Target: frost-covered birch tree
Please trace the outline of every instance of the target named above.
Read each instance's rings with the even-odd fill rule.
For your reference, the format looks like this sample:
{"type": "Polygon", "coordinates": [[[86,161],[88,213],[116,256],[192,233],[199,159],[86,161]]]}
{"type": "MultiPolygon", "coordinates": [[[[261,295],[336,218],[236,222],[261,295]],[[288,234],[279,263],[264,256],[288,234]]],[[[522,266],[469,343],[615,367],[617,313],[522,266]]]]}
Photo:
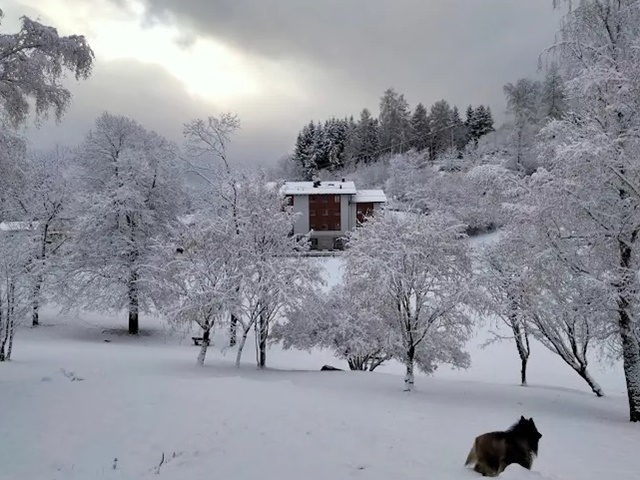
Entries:
{"type": "MultiPolygon", "coordinates": [[[[238,189],[240,173],[236,169],[232,169],[228,156],[228,149],[232,136],[240,127],[240,120],[237,115],[227,112],[217,117],[211,115],[205,119],[195,119],[183,125],[183,134],[185,138],[187,155],[186,162],[188,173],[197,177],[203,186],[199,191],[197,195],[200,205],[222,202],[222,208],[217,214],[226,213],[238,232],[238,189]]],[[[238,321],[236,312],[231,311],[230,330],[230,346],[235,346],[237,339],[237,327],[238,321]]]]}
{"type": "MultiPolygon", "coordinates": [[[[77,80],[87,79],[91,74],[94,61],[94,54],[85,38],[80,35],[60,36],[54,27],[44,25],[23,15],[21,19],[21,29],[16,33],[0,32],[0,112],[11,127],[16,127],[26,122],[30,113],[30,102],[34,102],[36,119],[45,118],[52,109],[56,120],[60,120],[71,100],[71,93],[61,82],[67,72],[71,72],[77,80]]],[[[4,15],[0,8],[0,23],[4,15]]]]}
{"type": "Polygon", "coordinates": [[[243,331],[237,349],[236,366],[240,365],[241,357],[248,334],[253,327],[255,334],[257,367],[262,368],[266,367],[267,346],[271,328],[285,308],[295,304],[315,289],[321,283],[320,270],[314,260],[300,255],[309,249],[307,239],[299,239],[291,234],[297,215],[286,205],[286,201],[274,185],[267,185],[258,177],[245,179],[240,185],[238,208],[238,234],[232,243],[236,246],[234,253],[241,265],[240,301],[237,319],[243,331]]]}
{"type": "Polygon", "coordinates": [[[388,323],[388,332],[392,355],[406,366],[405,391],[413,390],[415,367],[426,373],[431,373],[442,363],[464,368],[469,365],[469,355],[462,349],[471,331],[471,320],[464,308],[471,290],[472,268],[464,237],[464,227],[438,214],[397,216],[389,211],[375,216],[349,235],[348,246],[345,256],[345,279],[360,291],[370,291],[370,300],[379,302],[377,307],[388,323]]]}
{"type": "Polygon", "coordinates": [[[28,310],[31,280],[27,266],[28,258],[28,248],[24,249],[24,243],[29,241],[29,231],[4,232],[0,230],[0,362],[11,360],[16,326],[24,320],[28,310]]]}
{"type": "Polygon", "coordinates": [[[52,257],[61,247],[68,237],[69,223],[64,220],[65,211],[69,210],[75,192],[72,186],[70,175],[75,159],[75,152],[71,149],[59,146],[49,151],[31,152],[27,157],[25,172],[26,176],[25,189],[22,196],[28,217],[36,227],[34,232],[29,267],[33,282],[31,308],[32,326],[39,325],[39,312],[43,294],[43,287],[46,279],[55,267],[52,257]]]}
{"type": "MultiPolygon", "coordinates": [[[[539,201],[537,220],[547,244],[568,267],[606,285],[601,303],[606,304],[613,298],[614,305],[607,319],[616,326],[626,380],[631,422],[640,421],[640,331],[637,313],[639,305],[637,293],[640,286],[637,278],[640,222],[640,115],[640,3],[636,0],[585,0],[568,7],[561,26],[560,40],[551,51],[565,74],[567,97],[571,110],[563,119],[551,123],[542,131],[543,163],[536,185],[536,197],[539,201]]],[[[554,0],[555,6],[568,5],[568,1],[554,0]]]]}
{"type": "Polygon", "coordinates": [[[153,303],[152,292],[149,288],[150,271],[148,262],[153,240],[168,234],[170,226],[176,224],[182,211],[183,188],[181,175],[174,161],[175,147],[158,134],[148,131],[131,119],[104,113],[96,121],[95,127],[87,136],[79,151],[77,179],[78,201],[73,212],[72,241],[66,243],[62,258],[64,275],[60,277],[67,306],[81,305],[89,309],[111,311],[127,310],[129,334],[137,334],[139,330],[139,313],[148,310],[153,303]]]}
{"type": "Polygon", "coordinates": [[[157,268],[154,283],[159,298],[157,304],[159,311],[168,318],[170,322],[188,327],[195,323],[201,329],[202,341],[197,360],[198,365],[203,366],[214,330],[224,324],[229,312],[237,309],[238,296],[237,292],[241,276],[241,269],[233,247],[237,235],[235,225],[222,215],[207,214],[196,213],[174,227],[169,238],[157,242],[154,247],[155,257],[152,262],[157,268]]]}
{"type": "Polygon", "coordinates": [[[519,253],[526,253],[524,248],[515,245],[507,239],[503,238],[495,245],[487,249],[482,256],[482,281],[483,289],[487,296],[487,311],[501,321],[501,326],[506,326],[511,335],[506,336],[498,332],[493,332],[494,336],[485,345],[492,343],[498,340],[513,340],[515,344],[520,360],[520,381],[522,386],[527,386],[527,368],[531,352],[530,345],[530,329],[526,314],[522,306],[522,296],[526,287],[526,266],[522,264],[519,253]]]}
{"type": "Polygon", "coordinates": [[[516,221],[502,234],[500,240],[486,250],[483,259],[482,285],[488,296],[488,311],[498,317],[507,327],[512,335],[507,338],[496,332],[496,339],[508,338],[514,340],[521,362],[521,383],[526,385],[526,370],[530,354],[530,339],[535,339],[556,355],[584,379],[597,396],[604,396],[603,391],[588,370],[588,363],[595,346],[602,343],[608,333],[605,320],[609,305],[602,302],[603,291],[600,283],[574,271],[557,258],[554,249],[544,246],[544,240],[537,238],[538,234],[527,218],[520,222],[516,221]]]}
{"type": "Polygon", "coordinates": [[[607,331],[604,318],[607,312],[600,303],[602,298],[602,285],[598,282],[592,281],[586,276],[573,273],[559,262],[551,250],[536,259],[536,263],[542,263],[532,268],[531,289],[519,298],[520,306],[526,313],[531,334],[547,348],[556,354],[584,380],[598,397],[604,396],[604,392],[588,370],[589,351],[604,335],[607,331]]]}

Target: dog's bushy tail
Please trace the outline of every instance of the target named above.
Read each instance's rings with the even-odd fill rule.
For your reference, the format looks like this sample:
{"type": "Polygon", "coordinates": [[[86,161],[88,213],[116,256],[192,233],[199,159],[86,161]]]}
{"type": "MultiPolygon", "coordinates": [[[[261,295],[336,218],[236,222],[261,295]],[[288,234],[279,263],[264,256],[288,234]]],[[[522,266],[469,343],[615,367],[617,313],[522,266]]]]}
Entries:
{"type": "Polygon", "coordinates": [[[470,450],[465,462],[465,466],[467,466],[473,463],[476,463],[477,461],[476,446],[477,440],[474,440],[474,442],[470,450]]]}

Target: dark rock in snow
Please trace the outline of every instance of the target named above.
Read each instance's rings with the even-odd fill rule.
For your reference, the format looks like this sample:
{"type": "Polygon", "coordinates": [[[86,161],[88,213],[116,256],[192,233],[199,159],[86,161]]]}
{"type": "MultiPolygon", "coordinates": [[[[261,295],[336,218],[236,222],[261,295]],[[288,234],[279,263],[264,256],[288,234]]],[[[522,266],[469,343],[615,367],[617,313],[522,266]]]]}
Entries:
{"type": "Polygon", "coordinates": [[[343,369],[337,368],[330,365],[324,365],[321,369],[321,371],[343,371],[343,369]]]}

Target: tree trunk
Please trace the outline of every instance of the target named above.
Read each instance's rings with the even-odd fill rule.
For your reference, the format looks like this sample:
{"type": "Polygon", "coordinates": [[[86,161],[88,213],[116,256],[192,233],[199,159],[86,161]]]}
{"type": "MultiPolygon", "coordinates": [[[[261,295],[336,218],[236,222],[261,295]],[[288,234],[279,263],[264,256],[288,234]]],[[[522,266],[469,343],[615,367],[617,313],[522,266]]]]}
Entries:
{"type": "Polygon", "coordinates": [[[362,371],[366,369],[366,359],[361,356],[349,356],[347,359],[348,364],[351,371],[362,371]]]}
{"type": "Polygon", "coordinates": [[[625,286],[630,283],[629,276],[636,274],[631,271],[631,249],[630,245],[620,240],[618,244],[620,253],[621,267],[625,270],[627,278],[618,288],[618,322],[622,345],[623,363],[629,404],[630,418],[630,422],[640,422],[640,347],[637,336],[634,330],[633,320],[629,314],[630,302],[629,297],[630,293],[626,291],[625,286]]]}
{"type": "Polygon", "coordinates": [[[210,343],[210,327],[203,330],[203,338],[199,354],[197,360],[197,366],[204,366],[207,350],[210,343]]]}
{"type": "Polygon", "coordinates": [[[32,326],[34,327],[39,325],[39,315],[40,297],[43,281],[43,275],[42,268],[44,268],[44,264],[47,253],[46,247],[47,243],[49,226],[48,221],[44,227],[43,235],[41,240],[40,263],[39,267],[40,269],[37,273],[32,295],[32,326]]]}
{"type": "Polygon", "coordinates": [[[137,273],[133,272],[130,278],[128,291],[129,307],[128,322],[129,334],[136,335],[139,333],[139,295],[137,283],[137,273]]]}
{"type": "Polygon", "coordinates": [[[13,315],[9,323],[9,333],[7,349],[6,354],[6,360],[11,360],[12,352],[13,342],[15,331],[15,325],[13,319],[13,315]]]}
{"type": "Polygon", "coordinates": [[[636,336],[633,330],[633,323],[627,311],[629,303],[625,296],[621,295],[618,300],[619,308],[619,326],[621,338],[623,358],[623,364],[629,404],[630,418],[630,422],[640,422],[640,347],[636,336]]]}
{"type": "Polygon", "coordinates": [[[391,356],[384,354],[382,354],[378,356],[374,356],[370,361],[369,367],[369,371],[372,372],[386,361],[390,360],[391,356]]]}
{"type": "Polygon", "coordinates": [[[414,386],[414,365],[413,360],[407,361],[405,363],[406,368],[406,372],[404,382],[405,388],[404,386],[404,391],[411,392],[414,386]]]}
{"type": "Polygon", "coordinates": [[[527,386],[527,376],[526,378],[527,372],[527,368],[528,358],[526,357],[521,357],[521,385],[523,386],[527,386]]]}
{"type": "Polygon", "coordinates": [[[518,353],[521,360],[521,386],[527,386],[527,369],[528,359],[530,354],[528,334],[524,327],[517,318],[514,313],[510,319],[510,321],[518,353]]]}
{"type": "Polygon", "coordinates": [[[42,282],[42,275],[38,273],[36,280],[33,291],[32,296],[32,326],[35,327],[39,325],[39,306],[40,294],[42,282]]]}
{"type": "Polygon", "coordinates": [[[237,339],[237,329],[238,321],[237,317],[233,314],[231,314],[230,327],[230,335],[229,346],[232,347],[236,345],[237,339]]]}
{"type": "Polygon", "coordinates": [[[247,329],[243,329],[243,333],[239,343],[238,346],[235,365],[239,368],[240,366],[241,358],[242,354],[247,338],[250,328],[250,327],[247,329]]]}
{"type": "Polygon", "coordinates": [[[261,315],[259,319],[259,339],[258,344],[259,352],[258,367],[263,370],[266,366],[267,349],[268,329],[268,321],[265,317],[261,315]]]}
{"type": "MultiPolygon", "coordinates": [[[[14,299],[13,292],[13,285],[9,284],[7,288],[6,303],[6,309],[4,317],[4,323],[0,322],[2,329],[0,333],[0,362],[6,361],[10,360],[11,356],[13,337],[15,331],[13,321],[13,303],[14,299]]],[[[0,302],[0,320],[2,320],[2,305],[0,302]]]]}
{"type": "MultiPolygon", "coordinates": [[[[238,319],[236,315],[232,312],[230,323],[230,332],[229,346],[234,347],[237,342],[237,335],[238,319]]],[[[239,229],[236,218],[236,235],[240,234],[239,229]]],[[[235,290],[236,296],[239,296],[240,290],[239,286],[235,290]]]]}
{"type": "Polygon", "coordinates": [[[0,362],[4,361],[5,349],[5,343],[6,343],[4,331],[5,327],[4,321],[5,323],[3,305],[2,291],[0,287],[0,362]]]}
{"type": "Polygon", "coordinates": [[[591,388],[594,394],[598,397],[604,397],[604,393],[602,389],[588,371],[586,367],[584,367],[577,370],[578,374],[586,381],[591,388]]]}
{"type": "Polygon", "coordinates": [[[9,335],[9,323],[10,319],[6,317],[5,322],[2,326],[2,330],[0,333],[0,362],[8,360],[6,352],[6,348],[9,335]]]}
{"type": "Polygon", "coordinates": [[[415,346],[411,340],[411,343],[407,350],[405,362],[406,372],[404,382],[405,386],[403,391],[412,391],[414,386],[414,374],[415,346]]]}

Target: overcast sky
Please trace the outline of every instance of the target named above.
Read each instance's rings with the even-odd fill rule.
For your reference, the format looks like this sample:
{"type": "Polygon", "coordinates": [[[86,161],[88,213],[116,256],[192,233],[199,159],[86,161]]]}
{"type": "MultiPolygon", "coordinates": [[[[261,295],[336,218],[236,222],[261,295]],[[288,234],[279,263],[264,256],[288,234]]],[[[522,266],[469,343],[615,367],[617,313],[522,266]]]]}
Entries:
{"type": "Polygon", "coordinates": [[[553,42],[559,19],[549,0],[128,0],[4,0],[4,31],[16,29],[19,16],[25,14],[57,27],[61,34],[85,34],[96,53],[96,69],[89,81],[70,84],[75,101],[59,127],[52,122],[29,134],[35,146],[79,142],[101,111],[129,115],[147,127],[179,141],[183,121],[230,110],[239,114],[244,128],[235,136],[233,154],[238,161],[271,164],[290,150],[300,127],[311,119],[357,114],[365,106],[377,114],[379,97],[390,86],[404,94],[412,106],[421,101],[428,106],[443,97],[463,111],[468,104],[489,104],[500,121],[505,110],[502,85],[523,76],[536,76],[538,55],[553,42]]]}

